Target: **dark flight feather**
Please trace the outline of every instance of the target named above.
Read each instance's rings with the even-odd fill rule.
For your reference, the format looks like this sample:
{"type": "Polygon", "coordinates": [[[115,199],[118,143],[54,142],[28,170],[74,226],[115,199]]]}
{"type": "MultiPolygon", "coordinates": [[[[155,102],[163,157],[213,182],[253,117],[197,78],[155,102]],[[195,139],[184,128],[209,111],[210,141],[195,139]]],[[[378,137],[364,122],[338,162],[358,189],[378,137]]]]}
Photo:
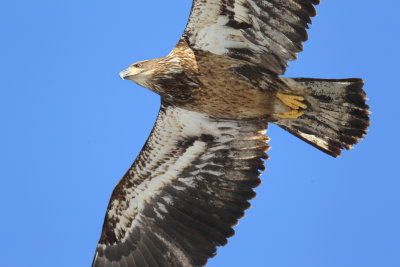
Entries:
{"type": "Polygon", "coordinates": [[[258,176],[263,168],[262,158],[266,158],[265,152],[268,148],[268,138],[262,133],[267,124],[261,120],[251,120],[243,121],[216,119],[209,116],[169,106],[161,108],[156,124],[142,152],[115,189],[112,195],[105,220],[102,236],[98,245],[93,267],[130,266],[203,266],[209,258],[216,255],[216,246],[225,245],[228,237],[234,234],[233,227],[249,206],[248,200],[256,195],[252,189],[260,183],[258,176]]]}
{"type": "Polygon", "coordinates": [[[201,50],[242,60],[255,64],[275,74],[284,74],[288,61],[296,59],[296,54],[303,50],[302,42],[306,41],[308,37],[306,30],[311,22],[310,18],[316,15],[314,6],[320,3],[316,0],[270,0],[266,1],[254,0],[237,1],[233,0],[210,0],[204,1],[194,0],[191,13],[184,35],[190,47],[195,50],[201,50]]]}

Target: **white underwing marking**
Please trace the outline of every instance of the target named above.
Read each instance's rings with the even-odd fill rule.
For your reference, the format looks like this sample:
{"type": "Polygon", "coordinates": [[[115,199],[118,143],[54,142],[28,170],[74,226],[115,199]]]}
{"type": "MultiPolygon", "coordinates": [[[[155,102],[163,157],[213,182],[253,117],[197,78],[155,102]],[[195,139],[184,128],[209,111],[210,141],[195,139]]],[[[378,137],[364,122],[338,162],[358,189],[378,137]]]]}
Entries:
{"type": "Polygon", "coordinates": [[[189,261],[188,257],[186,257],[185,253],[179,248],[172,243],[167,240],[156,232],[152,233],[168,247],[167,253],[169,253],[173,252],[175,256],[179,259],[181,266],[185,267],[192,266],[189,261]]]}
{"type": "MultiPolygon", "coordinates": [[[[117,223],[114,232],[124,242],[132,228],[138,225],[137,217],[149,205],[150,201],[160,194],[165,186],[172,185],[177,179],[186,185],[173,187],[178,190],[184,191],[186,186],[196,188],[196,180],[200,173],[207,173],[218,176],[225,175],[219,171],[202,169],[208,165],[219,166],[209,162],[218,150],[225,149],[230,146],[234,145],[240,150],[243,140],[260,139],[260,128],[247,128],[240,122],[229,120],[215,120],[206,115],[181,109],[176,107],[170,107],[161,112],[151,135],[147,141],[149,148],[141,152],[141,156],[145,162],[138,161],[138,164],[133,166],[129,172],[133,179],[141,179],[134,187],[123,188],[126,200],[114,199],[107,216],[116,219],[117,223]],[[170,153],[177,150],[175,145],[188,138],[195,138],[199,137],[190,146],[180,153],[170,153]],[[191,177],[182,178],[178,177],[187,167],[191,166],[196,158],[205,163],[197,164],[198,171],[191,171],[191,177]],[[200,138],[200,134],[211,135],[214,139],[212,148],[200,138]]],[[[160,205],[152,207],[157,217],[162,218],[166,208],[160,205]]],[[[162,200],[169,205],[174,205],[174,200],[170,196],[164,195],[162,200]]],[[[244,152],[243,157],[247,157],[247,152],[244,152]]],[[[237,169],[248,169],[248,167],[238,168],[237,169]]],[[[247,144],[243,149],[249,149],[247,144]]]]}
{"type": "Polygon", "coordinates": [[[173,188],[179,191],[183,191],[187,188],[179,186],[175,185],[174,184],[173,188]]]}
{"type": "Polygon", "coordinates": [[[160,203],[158,203],[158,207],[160,210],[161,211],[165,213],[167,213],[168,212],[164,204],[160,203]]]}
{"type": "Polygon", "coordinates": [[[325,141],[315,136],[310,134],[306,134],[299,131],[295,133],[306,139],[310,141],[310,142],[314,143],[318,146],[319,146],[328,150],[329,148],[328,142],[325,141]]]}
{"type": "MultiPolygon", "coordinates": [[[[179,178],[178,180],[186,185],[186,186],[191,187],[192,187],[192,188],[196,186],[195,181],[196,180],[192,177],[189,177],[185,178],[179,178]]],[[[195,174],[190,173],[194,176],[195,174]]],[[[197,172],[199,172],[198,170],[197,172]]]]}

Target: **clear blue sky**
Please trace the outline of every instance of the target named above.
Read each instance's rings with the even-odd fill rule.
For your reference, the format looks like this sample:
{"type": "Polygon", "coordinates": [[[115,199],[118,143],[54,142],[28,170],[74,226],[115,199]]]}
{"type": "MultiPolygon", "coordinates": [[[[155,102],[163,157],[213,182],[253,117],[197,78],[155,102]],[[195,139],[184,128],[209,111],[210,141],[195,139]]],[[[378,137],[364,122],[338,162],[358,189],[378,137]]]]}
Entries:
{"type": "MultiPolygon", "coordinates": [[[[89,267],[99,237],[108,200],[114,186],[127,169],[143,145],[155,120],[159,105],[158,96],[130,82],[119,80],[118,72],[135,61],[164,56],[172,49],[184,28],[192,1],[77,0],[3,1],[0,13],[0,199],[0,265],[10,267],[89,267]]],[[[298,61],[291,63],[286,76],[330,78],[363,77],[372,108],[372,124],[368,136],[353,150],[336,159],[327,156],[275,126],[270,127],[268,134],[272,139],[266,173],[262,177],[263,183],[257,190],[257,198],[252,201],[252,207],[236,228],[237,233],[208,265],[214,267],[265,267],[400,267],[400,228],[399,121],[399,46],[400,40],[399,1],[336,0],[323,1],[309,33],[310,39],[298,61]]]]}

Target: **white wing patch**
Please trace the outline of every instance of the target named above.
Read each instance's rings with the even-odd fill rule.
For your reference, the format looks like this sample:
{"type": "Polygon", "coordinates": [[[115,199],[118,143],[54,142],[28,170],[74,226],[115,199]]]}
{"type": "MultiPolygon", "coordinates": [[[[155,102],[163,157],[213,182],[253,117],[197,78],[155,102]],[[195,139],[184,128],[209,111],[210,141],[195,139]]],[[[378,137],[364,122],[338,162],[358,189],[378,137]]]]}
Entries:
{"type": "MultiPolygon", "coordinates": [[[[145,208],[146,204],[157,196],[165,186],[171,184],[173,180],[178,179],[180,173],[187,167],[192,165],[193,160],[199,158],[206,151],[206,143],[199,140],[195,141],[183,154],[172,156],[168,156],[180,140],[203,133],[221,137],[222,142],[230,142],[235,134],[235,130],[231,130],[228,136],[225,131],[222,137],[217,124],[217,123],[209,118],[209,116],[194,112],[188,111],[175,107],[167,110],[164,120],[158,120],[151,136],[148,141],[149,146],[153,148],[146,150],[143,153],[147,160],[146,166],[139,165],[130,170],[130,174],[138,179],[142,178],[142,182],[135,187],[125,188],[125,199],[129,199],[129,203],[118,199],[114,200],[108,212],[108,218],[119,217],[119,219],[114,230],[116,234],[123,241],[130,235],[127,229],[131,228],[132,217],[133,219],[145,208]],[[176,126],[172,127],[170,124],[179,125],[179,132],[176,132],[176,126]],[[143,179],[148,174],[151,169],[151,175],[143,179]]],[[[233,128],[236,126],[231,122],[225,122],[222,126],[233,128]]],[[[185,184],[191,184],[194,177],[185,179],[185,184]]],[[[208,173],[215,175],[221,175],[221,173],[209,170],[208,173]]],[[[158,216],[162,216],[159,211],[158,209],[158,216]]],[[[215,150],[220,149],[215,146],[215,150]]]]}
{"type": "MultiPolygon", "coordinates": [[[[170,160],[167,164],[170,164],[168,170],[163,174],[144,181],[138,186],[126,191],[127,198],[130,199],[128,207],[121,215],[125,218],[133,218],[144,209],[146,204],[160,193],[163,187],[169,184],[178,177],[178,176],[185,168],[191,164],[191,162],[204,152],[206,147],[204,142],[196,141],[192,146],[188,148],[184,154],[183,154],[175,161],[170,160]]],[[[118,236],[121,230],[125,231],[129,221],[125,220],[120,220],[117,224],[115,230],[118,236]]],[[[125,238],[122,239],[123,242],[127,236],[125,233],[125,238]]],[[[116,213],[109,213],[112,216],[116,213]]]]}
{"type": "Polygon", "coordinates": [[[191,15],[184,34],[191,48],[195,50],[201,50],[242,60],[262,66],[278,74],[282,74],[287,66],[287,61],[296,59],[296,53],[302,50],[302,42],[308,39],[306,31],[311,17],[316,14],[312,4],[318,4],[320,0],[277,0],[271,1],[241,0],[194,0],[191,15]]]}
{"type": "Polygon", "coordinates": [[[303,133],[301,132],[296,133],[303,138],[311,142],[312,143],[314,143],[321,147],[325,149],[329,149],[329,145],[328,142],[322,139],[317,137],[317,136],[310,134],[303,133]]]}
{"type": "Polygon", "coordinates": [[[162,106],[154,128],[144,147],[132,166],[113,191],[94,263],[95,267],[112,266],[117,262],[136,262],[134,266],[145,266],[144,257],[149,262],[158,261],[163,266],[203,266],[209,257],[215,256],[216,246],[227,244],[227,238],[234,234],[232,227],[250,205],[248,201],[255,196],[253,189],[260,183],[259,174],[264,168],[262,159],[267,159],[266,150],[270,147],[265,143],[268,139],[261,130],[266,128],[266,122],[261,120],[241,121],[212,118],[207,115],[185,110],[172,106],[162,106]]]}
{"type": "MultiPolygon", "coordinates": [[[[217,54],[226,54],[229,48],[246,48],[258,49],[256,46],[246,41],[246,39],[241,31],[235,29],[228,26],[229,18],[226,16],[220,16],[221,5],[220,1],[211,0],[201,4],[208,6],[206,8],[194,8],[189,22],[188,29],[196,34],[190,37],[191,43],[194,43],[194,48],[208,51],[217,54]],[[215,20],[209,19],[211,18],[215,18],[215,20]],[[202,11],[205,9],[207,12],[202,11]],[[203,25],[200,28],[199,25],[203,25]]],[[[250,23],[249,10],[243,6],[243,1],[236,1],[233,8],[234,18],[238,21],[250,23]]],[[[200,5],[199,1],[194,4],[200,5]]]]}

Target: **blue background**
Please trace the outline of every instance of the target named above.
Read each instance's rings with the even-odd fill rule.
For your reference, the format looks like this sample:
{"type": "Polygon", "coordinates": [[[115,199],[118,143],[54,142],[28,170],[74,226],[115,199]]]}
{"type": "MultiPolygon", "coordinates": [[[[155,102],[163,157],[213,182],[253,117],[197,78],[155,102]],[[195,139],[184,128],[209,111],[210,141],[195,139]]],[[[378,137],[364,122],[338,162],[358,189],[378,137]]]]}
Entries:
{"type": "MultiPolygon", "coordinates": [[[[113,188],[139,152],[154,123],[159,105],[159,96],[130,82],[119,80],[118,72],[135,61],[165,56],[174,46],[185,26],[192,1],[76,0],[2,1],[0,13],[0,203],[0,266],[15,267],[33,267],[90,266],[94,250],[99,237],[108,200],[113,188]]],[[[209,266],[336,267],[400,267],[399,166],[399,45],[399,1],[335,0],[322,3],[309,33],[310,40],[296,62],[291,63],[286,76],[330,78],[364,77],[372,113],[372,123],[368,136],[353,150],[336,159],[327,156],[275,126],[271,126],[267,134],[272,138],[267,171],[262,177],[263,183],[257,190],[258,196],[252,202],[252,207],[236,228],[237,233],[226,247],[220,248],[217,257],[209,261],[209,266]]]]}

